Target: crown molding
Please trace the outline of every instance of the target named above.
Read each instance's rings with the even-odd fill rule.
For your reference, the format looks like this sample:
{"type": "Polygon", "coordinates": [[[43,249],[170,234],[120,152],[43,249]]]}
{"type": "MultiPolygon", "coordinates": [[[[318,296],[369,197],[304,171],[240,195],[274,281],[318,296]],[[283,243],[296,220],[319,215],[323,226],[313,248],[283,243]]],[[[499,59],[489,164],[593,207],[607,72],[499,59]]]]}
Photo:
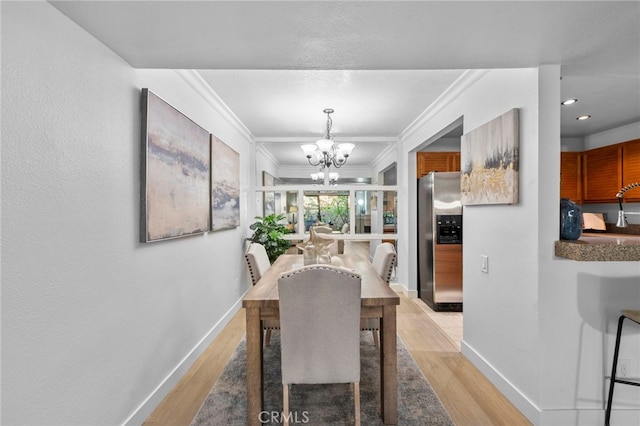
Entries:
{"type": "MultiPolygon", "coordinates": [[[[297,144],[310,143],[314,143],[321,138],[317,137],[258,137],[253,139],[258,143],[293,143],[297,144]]],[[[337,144],[343,143],[376,142],[386,143],[384,142],[392,143],[396,143],[399,138],[392,136],[376,136],[372,137],[361,136],[357,137],[339,137],[337,141],[333,142],[337,144]]]]}
{"type": "Polygon", "coordinates": [[[467,70],[457,79],[403,131],[402,131],[398,137],[399,140],[405,140],[411,136],[427,122],[440,112],[480,79],[490,71],[487,69],[481,69],[477,70],[467,70]]]}
{"type": "Polygon", "coordinates": [[[255,141],[255,138],[249,130],[225,103],[204,80],[196,70],[173,70],[190,86],[218,113],[227,121],[231,124],[233,128],[243,135],[248,141],[255,141]]]}
{"type": "Polygon", "coordinates": [[[255,143],[255,149],[258,154],[258,152],[260,153],[264,156],[279,169],[283,167],[282,166],[278,160],[271,154],[271,152],[266,149],[265,149],[263,145],[259,143],[255,143]]]}
{"type": "Polygon", "coordinates": [[[375,157],[371,164],[372,167],[380,162],[388,155],[392,152],[397,151],[398,144],[396,139],[393,144],[390,144],[375,157]]]}

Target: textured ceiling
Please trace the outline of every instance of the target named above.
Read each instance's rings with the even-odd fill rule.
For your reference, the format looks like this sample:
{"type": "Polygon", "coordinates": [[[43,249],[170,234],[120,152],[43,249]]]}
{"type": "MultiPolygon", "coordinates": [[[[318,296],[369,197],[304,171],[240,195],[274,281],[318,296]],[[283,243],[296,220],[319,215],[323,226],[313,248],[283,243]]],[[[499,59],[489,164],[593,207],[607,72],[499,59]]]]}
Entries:
{"type": "Polygon", "coordinates": [[[355,139],[362,154],[369,147],[375,154],[419,116],[465,69],[533,67],[543,64],[562,65],[562,97],[578,97],[579,103],[562,109],[561,136],[580,137],[640,120],[640,2],[578,1],[543,2],[427,1],[259,1],[255,2],[235,1],[88,1],[50,2],[136,68],[196,69],[259,142],[264,142],[283,165],[305,159],[284,157],[299,140],[313,139],[323,133],[325,117],[321,110],[334,107],[334,132],[338,138],[355,139]],[[589,113],[592,119],[578,123],[576,116],[589,113]]]}

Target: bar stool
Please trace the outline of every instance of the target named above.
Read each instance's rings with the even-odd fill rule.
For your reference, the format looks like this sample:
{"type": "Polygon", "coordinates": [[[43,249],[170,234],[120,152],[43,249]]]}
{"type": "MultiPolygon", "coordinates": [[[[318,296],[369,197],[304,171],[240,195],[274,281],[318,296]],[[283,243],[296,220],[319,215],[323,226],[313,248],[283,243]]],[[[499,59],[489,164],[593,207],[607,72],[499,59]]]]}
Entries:
{"type": "Polygon", "coordinates": [[[615,346],[614,357],[611,376],[608,400],[605,416],[605,426],[610,426],[611,409],[615,382],[617,383],[635,386],[640,386],[640,382],[616,379],[616,373],[622,329],[623,323],[626,318],[640,325],[640,311],[634,310],[622,310],[618,323],[617,333],[615,346]]]}

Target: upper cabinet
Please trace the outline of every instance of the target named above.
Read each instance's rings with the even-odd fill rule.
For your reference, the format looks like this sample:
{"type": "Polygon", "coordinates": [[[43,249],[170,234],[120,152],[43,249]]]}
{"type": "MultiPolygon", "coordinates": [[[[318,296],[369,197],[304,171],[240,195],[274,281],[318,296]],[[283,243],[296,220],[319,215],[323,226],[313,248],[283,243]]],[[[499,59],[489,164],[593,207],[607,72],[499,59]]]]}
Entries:
{"type": "Polygon", "coordinates": [[[616,194],[622,187],[622,148],[621,144],[618,144],[586,151],[583,156],[583,203],[589,203],[616,202],[616,194]]]}
{"type": "MultiPolygon", "coordinates": [[[[639,139],[623,143],[623,186],[625,186],[636,182],[640,182],[640,139],[639,139]]],[[[636,201],[640,202],[640,189],[635,189],[626,193],[624,197],[625,201],[636,201]]]]}
{"type": "MultiPolygon", "coordinates": [[[[561,152],[561,197],[571,199],[579,203],[617,203],[616,193],[624,186],[640,181],[640,139],[625,142],[581,152],[561,152]]],[[[636,190],[628,193],[624,198],[625,202],[640,202],[640,192],[636,190]]]]}
{"type": "Polygon", "coordinates": [[[581,167],[583,154],[580,152],[561,152],[561,189],[560,194],[561,198],[568,198],[580,204],[582,203],[582,174],[581,167]]]}
{"type": "Polygon", "coordinates": [[[443,172],[460,171],[460,152],[416,152],[416,170],[418,179],[426,175],[431,171],[438,172],[443,172]]]}

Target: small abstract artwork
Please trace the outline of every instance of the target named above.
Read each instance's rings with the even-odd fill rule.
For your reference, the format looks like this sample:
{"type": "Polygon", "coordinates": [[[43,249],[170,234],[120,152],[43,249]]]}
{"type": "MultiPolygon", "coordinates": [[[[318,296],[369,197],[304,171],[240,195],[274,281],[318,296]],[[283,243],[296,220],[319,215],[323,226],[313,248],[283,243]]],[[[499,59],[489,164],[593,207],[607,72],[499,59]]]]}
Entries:
{"type": "Polygon", "coordinates": [[[211,230],[216,231],[238,227],[240,224],[240,207],[239,154],[216,137],[211,134],[211,213],[212,223],[211,230]]]}
{"type": "Polygon", "coordinates": [[[513,109],[499,117],[463,135],[461,141],[461,200],[463,205],[510,204],[517,204],[519,195],[518,187],[519,177],[519,109],[513,109]]]}
{"type": "Polygon", "coordinates": [[[210,183],[210,152],[209,133],[149,90],[142,89],[143,113],[143,140],[141,158],[141,195],[140,242],[149,242],[203,233],[208,231],[210,227],[209,187],[210,183]]]}

